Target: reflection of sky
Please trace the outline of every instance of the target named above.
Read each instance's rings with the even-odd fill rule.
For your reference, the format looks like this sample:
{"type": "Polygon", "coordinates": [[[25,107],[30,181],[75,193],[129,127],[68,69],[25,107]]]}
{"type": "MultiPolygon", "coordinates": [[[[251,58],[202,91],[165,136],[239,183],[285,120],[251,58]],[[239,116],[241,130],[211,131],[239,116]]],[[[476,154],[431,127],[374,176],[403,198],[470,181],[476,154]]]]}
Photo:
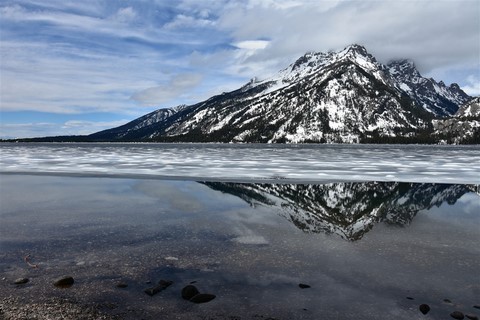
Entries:
{"type": "Polygon", "coordinates": [[[470,228],[479,232],[479,238],[480,236],[480,195],[473,192],[467,193],[457,200],[455,204],[451,205],[445,202],[439,207],[433,207],[425,213],[432,219],[450,223],[460,224],[466,228],[470,228]]]}

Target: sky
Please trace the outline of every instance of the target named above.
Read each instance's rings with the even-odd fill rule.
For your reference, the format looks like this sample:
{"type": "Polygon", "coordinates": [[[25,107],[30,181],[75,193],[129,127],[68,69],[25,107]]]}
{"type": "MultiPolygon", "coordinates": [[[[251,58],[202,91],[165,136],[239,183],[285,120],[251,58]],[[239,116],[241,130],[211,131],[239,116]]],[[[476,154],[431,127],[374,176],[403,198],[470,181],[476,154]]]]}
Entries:
{"type": "Polygon", "coordinates": [[[196,103],[220,93],[237,89],[254,77],[265,78],[286,67],[306,52],[340,50],[351,44],[361,44],[382,63],[395,59],[408,58],[414,61],[421,74],[449,84],[458,83],[463,90],[474,97],[480,95],[480,0],[333,0],[329,1],[315,0],[95,0],[0,0],[0,138],[15,138],[60,135],[87,134],[118,126],[157,109],[196,103]]]}

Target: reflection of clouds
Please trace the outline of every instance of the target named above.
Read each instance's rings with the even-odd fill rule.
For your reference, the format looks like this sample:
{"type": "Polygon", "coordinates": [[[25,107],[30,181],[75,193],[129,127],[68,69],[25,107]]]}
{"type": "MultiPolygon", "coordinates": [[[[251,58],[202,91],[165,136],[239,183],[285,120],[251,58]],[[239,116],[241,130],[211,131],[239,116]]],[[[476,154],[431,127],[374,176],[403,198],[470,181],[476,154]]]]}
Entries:
{"type": "Polygon", "coordinates": [[[434,207],[427,211],[426,212],[431,219],[450,223],[460,224],[466,228],[474,227],[477,231],[480,221],[480,215],[478,214],[480,211],[480,196],[473,192],[465,194],[458,199],[454,205],[449,204],[445,202],[439,207],[434,207]]]}
{"type": "Polygon", "coordinates": [[[262,236],[257,234],[251,229],[244,225],[242,225],[234,228],[234,233],[238,235],[238,236],[232,239],[232,241],[242,244],[257,245],[264,245],[269,244],[268,240],[267,240],[262,236]]]}
{"type": "Polygon", "coordinates": [[[239,236],[232,239],[233,241],[241,244],[260,245],[268,244],[269,243],[263,236],[257,235],[252,235],[254,234],[251,235],[239,236]]]}
{"type": "Polygon", "coordinates": [[[479,195],[475,193],[468,193],[470,194],[466,194],[457,201],[462,204],[464,209],[463,211],[471,215],[477,215],[477,218],[479,218],[478,214],[480,211],[480,195],[479,195]]]}
{"type": "Polygon", "coordinates": [[[168,205],[172,209],[187,212],[198,211],[204,208],[203,203],[194,196],[197,193],[192,193],[192,190],[184,190],[184,185],[192,182],[174,181],[141,181],[134,185],[133,189],[144,194],[159,200],[168,205]]]}

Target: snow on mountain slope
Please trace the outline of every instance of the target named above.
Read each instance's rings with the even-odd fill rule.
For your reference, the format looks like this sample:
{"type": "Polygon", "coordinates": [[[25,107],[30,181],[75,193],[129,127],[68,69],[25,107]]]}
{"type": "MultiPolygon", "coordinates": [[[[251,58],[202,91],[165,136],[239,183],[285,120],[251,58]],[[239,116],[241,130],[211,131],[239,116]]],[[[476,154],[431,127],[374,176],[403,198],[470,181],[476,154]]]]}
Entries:
{"type": "Polygon", "coordinates": [[[460,107],[458,111],[454,114],[454,117],[458,118],[462,118],[473,117],[480,118],[480,97],[476,97],[464,105],[460,107]]]}
{"type": "Polygon", "coordinates": [[[476,97],[459,108],[459,109],[452,118],[444,119],[439,119],[433,120],[434,133],[439,137],[443,143],[456,144],[469,143],[476,144],[480,144],[480,97],[476,97]]]}
{"type": "Polygon", "coordinates": [[[472,99],[461,90],[457,84],[452,84],[448,87],[441,81],[437,83],[435,80],[422,77],[411,60],[399,60],[390,62],[387,67],[391,76],[395,81],[395,86],[405,92],[417,103],[434,115],[443,117],[452,115],[457,111],[459,106],[472,99]]]}
{"type": "Polygon", "coordinates": [[[358,143],[381,137],[412,137],[421,132],[430,130],[432,117],[450,115],[457,111],[459,102],[471,99],[455,85],[447,87],[441,82],[423,78],[409,61],[393,62],[387,67],[381,64],[360,45],[352,45],[339,52],[317,53],[306,54],[271,78],[260,80],[255,78],[237,90],[219,95],[194,105],[170,109],[161,109],[121,127],[108,130],[92,135],[91,138],[111,140],[119,139],[126,140],[145,139],[159,141],[266,142],[319,142],[358,143]]]}

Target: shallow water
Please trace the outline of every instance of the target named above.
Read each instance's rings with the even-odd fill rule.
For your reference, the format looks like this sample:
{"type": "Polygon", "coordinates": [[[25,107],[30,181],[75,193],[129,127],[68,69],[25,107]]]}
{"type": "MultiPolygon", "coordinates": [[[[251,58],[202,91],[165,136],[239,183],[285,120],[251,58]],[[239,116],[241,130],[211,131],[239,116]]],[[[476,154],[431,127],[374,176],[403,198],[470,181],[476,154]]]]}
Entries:
{"type": "Polygon", "coordinates": [[[473,314],[479,311],[472,306],[480,304],[479,266],[480,262],[480,198],[478,185],[383,182],[300,184],[239,183],[223,181],[201,181],[52,176],[10,174],[0,177],[0,298],[14,295],[28,301],[39,301],[54,296],[73,298],[80,303],[95,304],[104,312],[128,319],[242,319],[402,319],[443,319],[455,310],[473,314]],[[193,281],[200,291],[217,295],[213,301],[198,305],[180,298],[181,288],[193,281]],[[142,291],[161,279],[173,280],[172,286],[151,298],[142,291]],[[59,289],[52,285],[53,279],[66,274],[77,280],[71,288],[59,289]],[[417,310],[420,303],[428,303],[432,309],[426,317],[417,310]],[[31,282],[21,286],[11,285],[12,280],[27,276],[31,282]],[[26,255],[40,268],[32,268],[23,261],[26,255]],[[123,290],[115,286],[121,280],[129,286],[123,290]],[[298,283],[308,284],[312,288],[300,289],[298,283]]]}

